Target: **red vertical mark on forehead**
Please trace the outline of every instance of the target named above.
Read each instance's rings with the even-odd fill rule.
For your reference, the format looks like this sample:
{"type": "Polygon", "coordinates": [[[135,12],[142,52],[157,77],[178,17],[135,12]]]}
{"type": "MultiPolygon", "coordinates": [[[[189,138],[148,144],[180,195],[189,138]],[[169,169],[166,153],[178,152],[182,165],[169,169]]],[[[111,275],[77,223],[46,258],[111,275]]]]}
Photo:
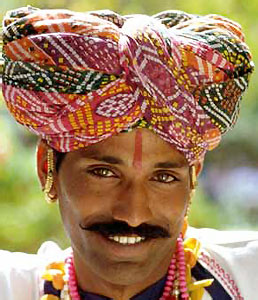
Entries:
{"type": "Polygon", "coordinates": [[[138,169],[141,169],[142,165],[142,134],[141,130],[137,130],[136,132],[135,139],[135,146],[133,162],[133,166],[138,169]]]}

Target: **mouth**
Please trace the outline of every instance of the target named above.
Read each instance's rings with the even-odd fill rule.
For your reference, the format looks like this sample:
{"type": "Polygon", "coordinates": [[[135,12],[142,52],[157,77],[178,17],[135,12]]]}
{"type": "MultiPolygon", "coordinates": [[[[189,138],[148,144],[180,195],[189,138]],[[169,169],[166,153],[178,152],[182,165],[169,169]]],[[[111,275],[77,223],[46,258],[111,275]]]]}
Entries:
{"type": "Polygon", "coordinates": [[[152,238],[135,234],[125,233],[116,233],[104,234],[96,231],[90,233],[90,241],[91,245],[99,249],[104,256],[111,260],[115,262],[135,262],[144,260],[149,254],[154,249],[156,249],[157,245],[161,242],[159,238],[152,238]]]}
{"type": "Polygon", "coordinates": [[[116,235],[114,236],[107,236],[108,239],[113,242],[116,243],[123,245],[132,245],[139,244],[146,240],[146,238],[145,237],[137,236],[128,236],[122,235],[124,236],[116,235]]]}

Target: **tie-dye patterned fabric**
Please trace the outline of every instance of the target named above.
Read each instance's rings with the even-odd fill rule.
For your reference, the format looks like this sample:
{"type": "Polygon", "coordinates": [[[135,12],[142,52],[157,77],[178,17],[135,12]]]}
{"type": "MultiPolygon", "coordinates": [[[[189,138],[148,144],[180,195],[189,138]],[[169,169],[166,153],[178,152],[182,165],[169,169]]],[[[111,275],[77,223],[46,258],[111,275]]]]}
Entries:
{"type": "Polygon", "coordinates": [[[66,10],[41,10],[30,7],[26,7],[8,13],[5,17],[3,31],[5,64],[3,78],[3,94],[10,111],[18,122],[24,125],[47,141],[50,146],[61,152],[68,152],[100,141],[120,132],[137,127],[147,127],[184,154],[189,163],[202,158],[207,150],[211,150],[219,143],[221,135],[234,125],[238,116],[240,99],[248,84],[249,76],[253,69],[250,54],[239,25],[218,15],[197,16],[178,11],[167,11],[151,17],[143,15],[121,16],[110,11],[98,11],[86,13],[78,13],[66,10]]]}

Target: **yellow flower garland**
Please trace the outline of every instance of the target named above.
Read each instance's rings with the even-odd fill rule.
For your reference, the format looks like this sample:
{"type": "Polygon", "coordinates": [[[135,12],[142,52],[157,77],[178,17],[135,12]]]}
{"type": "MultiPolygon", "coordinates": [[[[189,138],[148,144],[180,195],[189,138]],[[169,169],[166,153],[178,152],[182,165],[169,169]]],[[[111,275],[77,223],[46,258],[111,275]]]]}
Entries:
{"type": "Polygon", "coordinates": [[[190,296],[191,300],[201,300],[203,296],[204,292],[204,288],[209,286],[213,283],[213,279],[209,279],[197,281],[194,281],[191,274],[191,269],[196,265],[200,252],[201,245],[199,241],[197,239],[193,238],[189,238],[184,241],[184,249],[186,264],[187,271],[186,274],[187,274],[186,278],[188,291],[190,296]]]}

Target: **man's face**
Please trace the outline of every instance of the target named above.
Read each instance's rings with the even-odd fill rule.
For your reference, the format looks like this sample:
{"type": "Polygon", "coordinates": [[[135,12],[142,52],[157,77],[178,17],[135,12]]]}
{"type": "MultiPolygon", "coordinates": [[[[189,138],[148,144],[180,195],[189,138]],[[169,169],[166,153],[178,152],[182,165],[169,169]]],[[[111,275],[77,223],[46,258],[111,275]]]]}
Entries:
{"type": "Polygon", "coordinates": [[[190,192],[189,168],[188,164],[183,156],[155,134],[146,129],[138,129],[128,133],[123,133],[96,144],[83,149],[71,152],[66,155],[56,176],[55,183],[60,205],[60,209],[65,228],[71,240],[72,246],[75,254],[82,264],[101,278],[115,284],[127,285],[135,283],[148,277],[159,269],[162,264],[168,264],[175,247],[176,240],[181,230],[190,192]]]}

